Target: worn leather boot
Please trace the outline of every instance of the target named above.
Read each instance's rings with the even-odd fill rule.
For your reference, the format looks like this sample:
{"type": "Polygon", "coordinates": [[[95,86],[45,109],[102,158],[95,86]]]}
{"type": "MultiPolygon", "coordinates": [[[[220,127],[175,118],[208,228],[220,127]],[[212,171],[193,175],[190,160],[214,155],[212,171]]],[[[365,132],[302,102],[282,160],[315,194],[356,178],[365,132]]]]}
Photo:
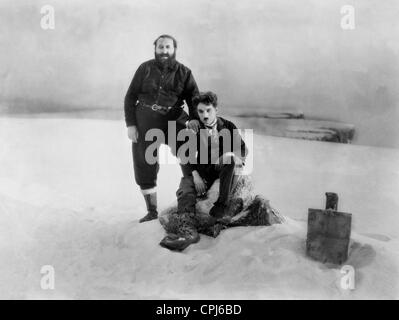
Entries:
{"type": "Polygon", "coordinates": [[[185,213],[177,215],[177,228],[176,233],[169,233],[160,243],[161,246],[169,249],[175,251],[182,251],[187,248],[190,244],[196,243],[200,240],[200,236],[196,228],[194,214],[192,213],[185,213]]]}
{"type": "Polygon", "coordinates": [[[145,200],[148,213],[144,217],[139,220],[140,223],[153,220],[158,218],[157,205],[157,193],[155,192],[153,193],[152,193],[144,195],[144,198],[145,200]]]}
{"type": "Polygon", "coordinates": [[[210,209],[209,214],[212,217],[216,219],[220,219],[224,217],[226,209],[226,205],[223,204],[219,202],[215,202],[212,208],[210,209]]]}

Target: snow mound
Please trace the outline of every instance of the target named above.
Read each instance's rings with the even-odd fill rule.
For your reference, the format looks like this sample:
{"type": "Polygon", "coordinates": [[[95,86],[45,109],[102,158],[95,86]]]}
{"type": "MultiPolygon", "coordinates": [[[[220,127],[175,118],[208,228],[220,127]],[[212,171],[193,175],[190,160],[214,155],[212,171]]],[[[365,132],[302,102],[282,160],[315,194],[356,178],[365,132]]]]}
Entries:
{"type": "MultiPolygon", "coordinates": [[[[180,253],[165,250],[158,244],[165,234],[159,220],[138,224],[138,218],[145,214],[144,202],[133,180],[130,146],[122,123],[112,121],[48,119],[14,119],[0,118],[0,229],[0,298],[7,299],[156,299],[160,298],[177,299],[330,299],[399,298],[398,281],[399,252],[398,233],[398,151],[394,150],[256,136],[254,155],[254,181],[256,193],[264,194],[286,218],[285,223],[264,227],[240,227],[223,230],[217,238],[202,236],[201,241],[180,253]],[[324,191],[339,191],[341,210],[353,213],[354,221],[348,264],[355,269],[355,290],[346,290],[341,285],[342,275],[340,267],[322,264],[307,257],[305,251],[307,207],[323,208],[324,191]],[[41,290],[41,267],[50,264],[55,270],[55,290],[41,290]]],[[[159,181],[159,205],[162,210],[174,201],[180,177],[178,165],[161,166],[159,181]]]]}

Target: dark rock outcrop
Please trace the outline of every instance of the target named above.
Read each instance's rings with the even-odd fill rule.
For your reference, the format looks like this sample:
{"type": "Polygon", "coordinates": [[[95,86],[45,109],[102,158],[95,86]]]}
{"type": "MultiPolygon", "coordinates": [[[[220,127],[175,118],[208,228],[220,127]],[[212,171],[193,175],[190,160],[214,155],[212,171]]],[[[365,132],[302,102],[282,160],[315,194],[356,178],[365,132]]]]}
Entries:
{"type": "Polygon", "coordinates": [[[255,133],[273,136],[292,138],[323,141],[343,143],[351,143],[354,137],[355,131],[355,126],[351,124],[333,121],[315,120],[310,119],[278,118],[252,117],[244,116],[234,117],[234,122],[241,128],[253,128],[255,133]]]}

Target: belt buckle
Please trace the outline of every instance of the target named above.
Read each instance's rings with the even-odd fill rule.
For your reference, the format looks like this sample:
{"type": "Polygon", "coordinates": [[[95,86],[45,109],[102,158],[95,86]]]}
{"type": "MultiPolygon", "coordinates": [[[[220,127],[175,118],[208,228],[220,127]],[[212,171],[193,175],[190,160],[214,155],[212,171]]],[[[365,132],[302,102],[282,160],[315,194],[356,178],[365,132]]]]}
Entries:
{"type": "Polygon", "coordinates": [[[155,111],[159,110],[159,106],[157,104],[153,104],[151,107],[152,110],[155,111]]]}

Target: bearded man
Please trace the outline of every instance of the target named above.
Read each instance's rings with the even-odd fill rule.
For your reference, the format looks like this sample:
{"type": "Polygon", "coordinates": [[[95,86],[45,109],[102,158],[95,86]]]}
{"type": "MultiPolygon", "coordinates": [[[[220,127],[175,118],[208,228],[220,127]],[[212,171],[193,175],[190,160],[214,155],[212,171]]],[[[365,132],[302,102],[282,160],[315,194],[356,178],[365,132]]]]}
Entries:
{"type": "MultiPolygon", "coordinates": [[[[158,160],[154,163],[148,161],[145,156],[147,147],[154,141],[145,141],[145,135],[149,129],[159,129],[163,131],[166,138],[168,133],[168,121],[176,121],[176,132],[187,128],[197,131],[199,127],[198,117],[193,107],[192,99],[198,92],[198,88],[193,76],[191,70],[176,60],[177,41],[171,35],[161,35],[154,42],[154,49],[155,59],[142,63],[136,71],[125,97],[124,106],[125,120],[129,138],[132,142],[132,147],[135,181],[140,188],[146,202],[147,214],[138,221],[143,222],[158,218],[157,203],[157,176],[159,169],[158,160]],[[188,107],[189,115],[183,110],[184,100],[188,107]]],[[[190,174],[190,165],[181,165],[183,176],[190,174]]],[[[182,143],[176,142],[176,149],[172,148],[172,153],[176,155],[176,151],[182,143]]],[[[163,142],[176,141],[176,137],[168,138],[163,142]]],[[[155,156],[158,159],[157,149],[155,156]]]]}

